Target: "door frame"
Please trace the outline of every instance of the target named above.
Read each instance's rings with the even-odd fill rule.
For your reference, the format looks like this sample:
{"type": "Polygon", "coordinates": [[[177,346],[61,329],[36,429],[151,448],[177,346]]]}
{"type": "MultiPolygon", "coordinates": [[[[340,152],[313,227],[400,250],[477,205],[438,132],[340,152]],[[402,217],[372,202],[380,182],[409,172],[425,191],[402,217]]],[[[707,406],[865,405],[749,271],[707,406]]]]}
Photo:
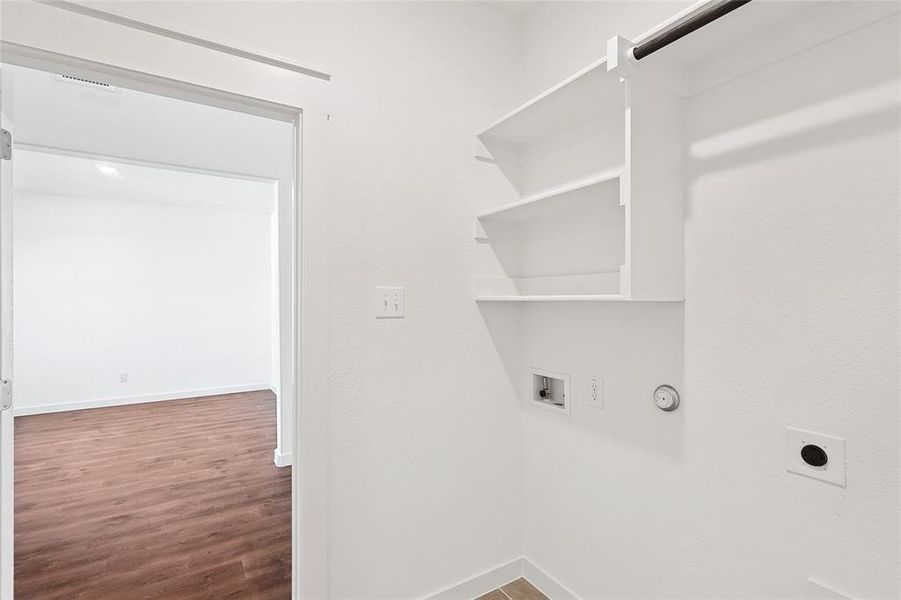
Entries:
{"type": "MultiPolygon", "coordinates": [[[[325,219],[328,115],[322,112],[180,80],[2,40],[0,44],[2,63],[52,72],[64,71],[76,76],[102,80],[121,87],[294,123],[293,197],[295,213],[293,249],[294,277],[293,328],[294,384],[283,398],[293,404],[292,474],[292,598],[296,600],[328,598],[328,486],[327,323],[328,313],[326,224],[325,219]]],[[[0,584],[0,600],[12,600],[12,583],[4,574],[13,574],[12,530],[0,533],[0,584]]]]}

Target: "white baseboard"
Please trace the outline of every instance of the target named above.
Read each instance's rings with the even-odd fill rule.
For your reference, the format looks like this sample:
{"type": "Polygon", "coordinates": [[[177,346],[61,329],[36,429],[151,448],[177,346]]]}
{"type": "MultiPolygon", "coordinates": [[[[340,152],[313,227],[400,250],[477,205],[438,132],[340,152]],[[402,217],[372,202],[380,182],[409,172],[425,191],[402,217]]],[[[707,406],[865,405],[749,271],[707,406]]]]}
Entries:
{"type": "Polygon", "coordinates": [[[448,587],[438,592],[426,596],[424,600],[472,600],[505,585],[510,582],[522,577],[527,580],[552,600],[579,600],[577,596],[537,566],[529,558],[521,557],[479,573],[468,579],[448,587]]]}
{"type": "Polygon", "coordinates": [[[471,600],[500,587],[522,576],[522,559],[518,558],[511,561],[486,570],[470,578],[450,586],[442,590],[424,597],[427,600],[471,600]]]}
{"type": "Polygon", "coordinates": [[[270,384],[266,383],[251,384],[200,389],[134,396],[115,398],[108,398],[40,405],[30,406],[13,407],[13,416],[21,416],[116,406],[209,396],[271,389],[270,384]]]}
{"type": "Polygon", "coordinates": [[[539,567],[529,558],[523,556],[523,577],[552,600],[579,600],[578,596],[545,571],[539,567]]]}
{"type": "Polygon", "coordinates": [[[293,463],[293,454],[289,452],[285,453],[281,452],[277,447],[274,451],[274,463],[276,467],[282,467],[291,466],[293,463]]]}

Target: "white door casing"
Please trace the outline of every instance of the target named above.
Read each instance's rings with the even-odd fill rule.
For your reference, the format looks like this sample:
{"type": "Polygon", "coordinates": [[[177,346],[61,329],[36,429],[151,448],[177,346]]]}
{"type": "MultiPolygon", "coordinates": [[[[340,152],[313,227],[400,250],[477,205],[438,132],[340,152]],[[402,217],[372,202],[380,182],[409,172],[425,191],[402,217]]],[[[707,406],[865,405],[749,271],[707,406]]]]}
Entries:
{"type": "MultiPolygon", "coordinates": [[[[133,68],[78,58],[76,53],[61,53],[9,42],[0,40],[0,50],[6,63],[54,72],[63,70],[90,78],[102,78],[122,87],[295,122],[295,217],[297,235],[294,251],[295,288],[294,355],[295,375],[293,420],[295,433],[290,450],[294,458],[292,486],[292,597],[314,599],[328,598],[327,439],[327,280],[325,210],[329,118],[322,106],[324,90],[312,90],[305,95],[316,108],[309,109],[282,102],[273,78],[258,95],[236,92],[231,82],[205,81],[203,62],[182,61],[165,65],[186,67],[185,72],[169,77],[133,68]]],[[[0,556],[0,600],[12,599],[12,488],[0,492],[3,518],[8,518],[9,550],[0,556]]],[[[2,471],[12,477],[12,447],[8,469],[2,471]]],[[[11,180],[4,173],[4,185],[11,180]]],[[[12,419],[9,415],[9,427],[12,432],[12,419]]],[[[139,56],[157,56],[151,52],[139,56]]],[[[5,535],[0,531],[0,544],[5,535]]]]}
{"type": "MultiPolygon", "coordinates": [[[[10,380],[12,376],[12,205],[13,182],[12,160],[0,160],[0,379],[10,380]]],[[[13,408],[0,411],[0,600],[12,599],[13,592],[13,408]]],[[[13,84],[11,69],[3,68],[0,77],[0,127],[14,134],[12,122],[11,89],[13,84]]]]}

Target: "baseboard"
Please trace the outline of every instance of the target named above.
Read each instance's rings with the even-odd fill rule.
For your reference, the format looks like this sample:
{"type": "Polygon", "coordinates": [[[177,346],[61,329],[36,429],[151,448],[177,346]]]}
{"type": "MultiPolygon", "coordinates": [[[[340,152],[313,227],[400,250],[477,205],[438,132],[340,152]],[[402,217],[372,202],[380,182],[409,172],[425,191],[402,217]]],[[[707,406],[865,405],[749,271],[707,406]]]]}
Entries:
{"type": "Polygon", "coordinates": [[[530,558],[522,557],[523,569],[523,577],[552,600],[579,600],[578,596],[545,571],[539,567],[530,558]]]}
{"type": "Polygon", "coordinates": [[[277,447],[274,451],[274,463],[276,467],[282,467],[291,466],[293,463],[293,454],[289,452],[285,453],[281,452],[277,447]]]}
{"type": "Polygon", "coordinates": [[[108,398],[52,404],[17,407],[13,406],[13,416],[21,416],[78,410],[154,402],[245,392],[271,389],[270,384],[266,383],[251,384],[170,392],[165,393],[115,398],[108,398]]]}
{"type": "Polygon", "coordinates": [[[525,557],[521,557],[479,573],[468,579],[448,587],[438,592],[426,596],[424,600],[473,600],[519,578],[523,577],[552,600],[579,600],[576,595],[539,567],[531,560],[525,557]]]}
{"type": "Polygon", "coordinates": [[[518,558],[481,572],[472,577],[426,596],[424,600],[471,600],[498,588],[522,576],[523,571],[522,558],[518,558]]]}

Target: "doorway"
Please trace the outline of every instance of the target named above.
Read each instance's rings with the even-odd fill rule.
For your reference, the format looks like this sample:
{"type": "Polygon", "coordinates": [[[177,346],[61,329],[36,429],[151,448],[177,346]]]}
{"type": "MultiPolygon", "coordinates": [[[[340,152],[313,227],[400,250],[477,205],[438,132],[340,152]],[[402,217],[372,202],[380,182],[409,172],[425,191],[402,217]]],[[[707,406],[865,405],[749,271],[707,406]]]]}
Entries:
{"type": "MultiPolygon", "coordinates": [[[[253,137],[250,127],[222,124],[223,119],[247,119],[252,116],[194,103],[195,114],[177,118],[171,113],[163,115],[141,103],[150,101],[185,102],[162,97],[150,98],[144,97],[149,95],[112,85],[102,80],[70,76],[65,73],[54,73],[15,68],[4,66],[4,83],[12,74],[14,94],[18,95],[27,91],[29,80],[33,83],[39,79],[44,88],[29,101],[12,103],[13,107],[24,107],[14,113],[16,152],[31,152],[53,161],[86,162],[102,175],[104,170],[111,180],[119,181],[140,179],[136,172],[147,168],[161,170],[165,169],[183,176],[217,176],[222,167],[207,160],[216,152],[197,148],[200,141],[223,149],[222,156],[240,166],[241,171],[226,166],[228,176],[236,180],[250,181],[256,179],[274,181],[275,193],[272,229],[276,233],[271,249],[274,253],[272,276],[276,284],[272,300],[273,330],[271,354],[277,358],[271,368],[270,386],[266,389],[254,383],[243,385],[255,389],[239,390],[241,383],[229,382],[223,385],[175,385],[166,390],[157,391],[147,388],[135,393],[91,393],[72,396],[58,406],[51,406],[49,402],[27,400],[28,387],[24,385],[21,394],[17,391],[12,412],[23,425],[16,424],[16,433],[46,434],[54,431],[66,439],[65,445],[71,451],[76,440],[66,434],[69,428],[73,432],[82,431],[75,437],[92,438],[83,429],[106,432],[94,439],[115,438],[117,434],[110,433],[119,425],[130,422],[137,425],[140,432],[153,431],[155,422],[160,430],[170,431],[175,427],[182,427],[191,418],[204,425],[215,421],[214,415],[235,415],[237,411],[254,412],[249,408],[274,400],[278,401],[278,407],[273,411],[272,446],[268,451],[267,466],[276,471],[292,464],[294,437],[294,384],[293,369],[296,362],[294,356],[295,308],[295,231],[294,200],[296,187],[294,183],[294,141],[296,137],[293,122],[273,121],[274,126],[287,126],[287,133],[280,138],[287,153],[282,161],[266,160],[247,140],[253,137]],[[266,172],[263,168],[255,169],[253,157],[269,166],[277,162],[283,167],[279,173],[266,172]],[[233,138],[236,134],[244,140],[243,152],[227,146],[223,138],[233,138]],[[46,416],[49,420],[35,431],[28,426],[27,420],[37,423],[35,415],[46,416]],[[93,111],[75,116],[80,101],[87,101],[93,111]],[[200,126],[204,121],[202,113],[211,115],[208,121],[220,126],[203,130],[200,126]],[[166,416],[163,412],[172,409],[182,409],[180,414],[166,416]],[[41,127],[28,127],[29,122],[40,123],[41,127]],[[167,135],[166,124],[175,133],[167,135]],[[267,390],[272,397],[257,394],[267,390]],[[215,393],[197,394],[197,390],[215,393]],[[139,116],[129,121],[123,117],[139,116]],[[96,417],[93,424],[91,418],[92,411],[96,417]],[[48,87],[56,93],[46,93],[48,87]],[[66,101],[60,101],[60,96],[66,96],[66,101]],[[101,421],[101,417],[114,420],[101,421]]],[[[181,449],[188,455],[171,455],[171,447],[164,444],[161,437],[150,436],[149,440],[159,451],[160,462],[187,463],[194,459],[187,456],[193,452],[195,458],[207,451],[210,463],[206,470],[225,470],[228,465],[227,449],[192,449],[189,444],[181,449]]],[[[125,387],[137,383],[134,370],[111,369],[112,365],[107,364],[104,384],[114,383],[125,387]],[[114,372],[114,379],[108,376],[114,372]]],[[[289,473],[287,491],[281,490],[280,496],[289,512],[282,525],[277,528],[282,541],[291,540],[291,487],[289,473]]],[[[157,361],[151,356],[138,369],[146,372],[153,363],[164,362],[185,341],[177,336],[168,352],[163,344],[156,349],[157,361]]],[[[197,585],[205,585],[203,560],[186,561],[182,568],[198,581],[197,585]]],[[[288,574],[289,586],[279,585],[279,594],[265,597],[290,597],[290,545],[286,565],[281,565],[288,574]]],[[[141,518],[130,514],[100,516],[113,520],[103,525],[110,531],[113,524],[141,518]]],[[[122,287],[127,288],[134,275],[129,266],[123,266],[120,271],[122,287]]],[[[110,557],[114,556],[126,573],[131,566],[124,552],[110,552],[110,557]]],[[[133,318],[154,319],[156,311],[147,308],[134,312],[133,318]]],[[[126,466],[137,464],[123,455],[117,457],[117,465],[126,467],[126,473],[137,473],[126,466]]],[[[132,491],[126,490],[122,498],[132,499],[136,496],[147,496],[149,491],[136,488],[132,491]]],[[[211,309],[220,307],[207,304],[207,311],[202,304],[193,306],[194,314],[206,316],[211,309]]],[[[234,561],[231,567],[216,567],[227,570],[207,573],[211,578],[219,578],[236,568],[234,561]]],[[[217,532],[234,530],[234,520],[229,523],[223,522],[214,528],[217,532]]],[[[44,591],[33,595],[21,593],[17,584],[17,597],[52,597],[44,591]]],[[[145,182],[142,187],[146,191],[160,192],[161,185],[145,182]]],[[[17,513],[16,522],[16,535],[22,534],[21,528],[29,526],[27,521],[20,521],[17,513]]],[[[254,507],[250,509],[259,512],[275,510],[271,502],[262,507],[254,507]]],[[[52,439],[43,439],[36,447],[43,449],[53,445],[52,439]]],[[[265,134],[260,136],[261,144],[271,143],[279,136],[275,134],[268,139],[265,134]]],[[[161,575],[152,569],[143,576],[159,580],[161,575]]],[[[169,539],[173,539],[173,530],[162,527],[159,535],[169,534],[169,539]]],[[[89,340],[92,333],[90,329],[80,332],[83,340],[89,340]]],[[[281,471],[272,480],[284,480],[288,468],[281,471]]],[[[15,476],[18,484],[27,473],[22,468],[15,476]]],[[[74,376],[70,373],[55,378],[71,382],[74,376]]],[[[58,174],[67,168],[58,165],[48,172],[58,174]]],[[[168,222],[182,226],[185,220],[176,217],[168,222]]],[[[223,542],[215,533],[211,533],[210,543],[223,542]]],[[[253,563],[253,559],[238,559],[242,570],[247,570],[242,561],[253,563]]],[[[131,236],[123,236],[128,243],[134,244],[139,242],[131,236]]],[[[22,450],[31,453],[33,444],[23,444],[22,450]]],[[[63,490],[55,490],[57,499],[67,495],[63,490]]],[[[85,475],[82,465],[75,468],[80,477],[85,475]]],[[[151,504],[165,505],[165,499],[159,498],[151,504]]],[[[214,193],[214,200],[222,201],[222,193],[214,193]]],[[[142,200],[136,200],[127,208],[134,209],[142,200]]],[[[17,512],[24,515],[27,511],[21,510],[17,496],[17,512]]],[[[212,502],[208,512],[213,513],[218,509],[212,502]]],[[[172,188],[186,189],[183,181],[172,188]]],[[[235,372],[226,363],[221,370],[235,372]]],[[[119,436],[135,437],[131,433],[120,432],[119,436]]],[[[232,431],[231,438],[246,437],[232,431]]],[[[160,483],[154,488],[163,490],[167,484],[160,483]]],[[[141,564],[148,566],[148,560],[140,560],[141,564]]],[[[61,296],[60,302],[64,302],[69,296],[61,296]]],[[[64,506],[57,506],[58,510],[66,511],[64,506]]],[[[196,545],[198,536],[191,536],[196,545]]],[[[148,377],[140,381],[146,385],[148,377]]],[[[107,476],[115,478],[107,469],[107,476]]],[[[68,594],[72,593],[74,588],[69,587],[68,594]]],[[[246,541],[249,536],[239,536],[246,541]]],[[[224,354],[233,357],[234,352],[224,354]]],[[[113,597],[107,593],[101,597],[113,597]]],[[[129,594],[136,593],[133,587],[129,594]]],[[[146,521],[154,520],[151,515],[146,521]]],[[[254,119],[264,119],[253,115],[254,119]]],[[[161,319],[161,324],[169,321],[161,319]]],[[[141,523],[133,523],[137,528],[141,523]]],[[[56,479],[66,480],[65,476],[56,479]]]]}

